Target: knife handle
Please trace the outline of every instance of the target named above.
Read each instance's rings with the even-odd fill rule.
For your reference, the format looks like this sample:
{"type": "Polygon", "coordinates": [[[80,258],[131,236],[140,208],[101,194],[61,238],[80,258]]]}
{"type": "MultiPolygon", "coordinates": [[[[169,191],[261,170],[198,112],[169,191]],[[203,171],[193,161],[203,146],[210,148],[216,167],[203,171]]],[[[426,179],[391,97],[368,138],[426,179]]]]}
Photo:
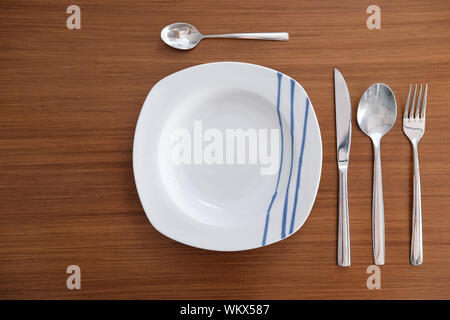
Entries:
{"type": "Polygon", "coordinates": [[[349,220],[348,197],[347,174],[347,166],[343,167],[339,167],[339,206],[338,229],[338,243],[337,262],[339,266],[345,267],[350,266],[350,241],[349,220]]]}

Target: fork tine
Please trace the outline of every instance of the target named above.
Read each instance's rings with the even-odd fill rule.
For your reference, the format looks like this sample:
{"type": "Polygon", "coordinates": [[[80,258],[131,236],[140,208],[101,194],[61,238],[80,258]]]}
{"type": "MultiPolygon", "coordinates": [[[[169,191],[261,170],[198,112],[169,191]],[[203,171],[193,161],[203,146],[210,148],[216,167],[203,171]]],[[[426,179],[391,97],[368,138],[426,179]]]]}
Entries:
{"type": "Polygon", "coordinates": [[[412,85],[410,85],[409,90],[409,91],[406,103],[404,112],[404,116],[402,117],[407,118],[408,118],[408,112],[410,100],[411,93],[412,89],[412,85]]]}
{"type": "Polygon", "coordinates": [[[421,114],[421,118],[424,119],[425,119],[426,110],[427,98],[427,94],[428,84],[426,84],[425,87],[423,99],[422,109],[421,114]]]}
{"type": "Polygon", "coordinates": [[[408,117],[413,118],[414,116],[414,112],[416,96],[417,86],[417,84],[415,84],[413,98],[411,105],[410,116],[408,117]]]}
{"type": "Polygon", "coordinates": [[[422,84],[420,84],[419,94],[418,95],[417,100],[417,104],[415,112],[415,118],[418,119],[419,119],[420,104],[421,100],[422,90],[422,84]]]}

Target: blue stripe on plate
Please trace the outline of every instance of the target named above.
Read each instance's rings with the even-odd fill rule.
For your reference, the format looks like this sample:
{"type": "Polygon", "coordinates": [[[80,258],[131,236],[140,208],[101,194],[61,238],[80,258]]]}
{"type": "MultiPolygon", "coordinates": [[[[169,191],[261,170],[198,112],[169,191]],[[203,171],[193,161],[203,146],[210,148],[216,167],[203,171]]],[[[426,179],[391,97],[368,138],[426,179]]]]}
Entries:
{"type": "Polygon", "coordinates": [[[298,163],[297,177],[294,204],[291,221],[289,232],[290,235],[291,233],[292,235],[295,222],[295,217],[297,205],[298,197],[298,193],[300,184],[301,174],[302,164],[304,151],[306,136],[307,127],[307,123],[309,108],[309,102],[310,104],[308,97],[306,99],[306,103],[304,120],[303,131],[301,149],[299,158],[298,163]]]}
{"type": "Polygon", "coordinates": [[[277,181],[275,191],[273,195],[267,211],[266,217],[265,226],[262,242],[263,247],[266,243],[267,233],[269,222],[271,209],[277,195],[278,188],[282,169],[283,158],[284,146],[283,129],[281,117],[280,112],[280,100],[281,84],[282,74],[278,72],[277,74],[278,80],[277,103],[277,113],[281,134],[281,153],[280,166],[279,168],[277,181]]]}
{"type": "Polygon", "coordinates": [[[291,88],[290,111],[290,126],[291,146],[291,150],[290,165],[288,182],[285,197],[284,207],[283,211],[282,222],[281,239],[286,238],[286,226],[287,214],[289,195],[290,184],[292,173],[293,160],[294,146],[294,107],[293,109],[294,103],[294,99],[295,81],[291,78],[291,88]]]}

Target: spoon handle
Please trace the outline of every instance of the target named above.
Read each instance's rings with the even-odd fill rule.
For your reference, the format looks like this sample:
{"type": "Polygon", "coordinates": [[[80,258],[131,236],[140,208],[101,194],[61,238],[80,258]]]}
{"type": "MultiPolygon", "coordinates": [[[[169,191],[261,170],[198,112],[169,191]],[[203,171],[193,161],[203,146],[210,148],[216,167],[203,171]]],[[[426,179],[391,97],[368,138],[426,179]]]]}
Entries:
{"type": "Polygon", "coordinates": [[[285,32],[280,32],[278,33],[236,33],[222,34],[208,35],[204,35],[203,38],[224,38],[245,39],[269,40],[288,41],[289,39],[289,34],[285,32]]]}
{"type": "Polygon", "coordinates": [[[385,253],[385,237],[384,214],[383,189],[382,184],[381,156],[380,155],[380,141],[376,141],[378,142],[374,142],[374,160],[373,187],[372,210],[372,225],[373,247],[374,261],[376,265],[384,265],[385,253]]]}

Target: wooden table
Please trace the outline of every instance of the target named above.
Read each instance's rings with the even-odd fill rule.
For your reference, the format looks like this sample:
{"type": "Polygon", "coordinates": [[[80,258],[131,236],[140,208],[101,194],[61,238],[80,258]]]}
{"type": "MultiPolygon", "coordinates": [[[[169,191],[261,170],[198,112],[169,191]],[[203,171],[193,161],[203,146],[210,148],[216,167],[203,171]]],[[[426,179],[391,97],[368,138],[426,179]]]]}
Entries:
{"type": "Polygon", "coordinates": [[[450,122],[450,1],[296,1],[292,0],[270,1],[253,0],[241,1],[118,1],[80,0],[75,2],[81,9],[81,31],[66,28],[67,8],[73,2],[47,1],[1,0],[0,8],[0,298],[77,299],[121,298],[158,299],[162,298],[221,299],[233,298],[284,299],[363,299],[450,298],[450,122]],[[277,244],[246,252],[226,253],[206,251],[185,246],[163,236],[150,225],[140,204],[133,179],[132,148],[134,130],[139,111],[150,88],[160,79],[183,68],[212,61],[243,61],[267,66],[292,76],[307,90],[317,114],[323,138],[323,172],[317,198],[309,219],[297,234],[277,244]],[[376,82],[386,82],[395,92],[400,107],[395,127],[383,140],[382,148],[386,228],[386,265],[381,268],[381,290],[369,290],[366,285],[368,266],[372,264],[371,221],[372,145],[354,121],[349,173],[352,267],[344,269],[336,266],[337,202],[337,176],[333,82],[333,67],[341,69],[348,83],[355,116],[358,99],[367,87],[376,82]],[[429,83],[426,133],[420,145],[424,243],[424,265],[416,268],[409,264],[409,254],[412,200],[412,149],[401,128],[401,118],[409,83],[429,83]],[[177,21],[191,22],[205,33],[287,31],[291,37],[288,43],[256,41],[207,40],[190,52],[176,51],[163,44],[158,36],[162,26],[177,21]],[[366,27],[367,7],[376,3],[381,9],[381,30],[370,30],[366,27]],[[67,290],[67,265],[78,265],[81,269],[81,290],[67,290]]]}

